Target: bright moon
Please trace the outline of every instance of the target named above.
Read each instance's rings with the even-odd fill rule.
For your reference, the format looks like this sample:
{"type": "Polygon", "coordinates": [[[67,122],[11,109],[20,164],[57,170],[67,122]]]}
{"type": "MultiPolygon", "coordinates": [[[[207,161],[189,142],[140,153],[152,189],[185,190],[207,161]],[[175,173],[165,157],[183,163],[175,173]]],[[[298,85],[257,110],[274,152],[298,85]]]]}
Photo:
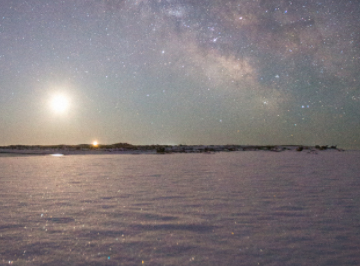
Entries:
{"type": "Polygon", "coordinates": [[[52,109],[57,112],[63,112],[67,110],[69,103],[69,102],[68,98],[62,95],[57,95],[52,98],[51,105],[52,109]]]}

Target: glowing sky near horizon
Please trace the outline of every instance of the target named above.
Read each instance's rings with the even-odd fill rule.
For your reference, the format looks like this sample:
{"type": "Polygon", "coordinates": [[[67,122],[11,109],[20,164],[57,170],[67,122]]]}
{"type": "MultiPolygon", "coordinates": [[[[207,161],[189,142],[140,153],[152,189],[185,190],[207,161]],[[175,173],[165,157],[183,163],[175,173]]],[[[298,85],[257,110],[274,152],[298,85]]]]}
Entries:
{"type": "Polygon", "coordinates": [[[327,144],[360,149],[360,83],[359,79],[360,59],[360,5],[358,1],[284,1],[262,0],[245,1],[187,0],[89,0],[59,1],[0,1],[0,145],[19,144],[70,144],[91,143],[96,138],[100,143],[165,144],[327,144]],[[72,99],[65,112],[59,114],[48,109],[54,90],[72,99]]]}

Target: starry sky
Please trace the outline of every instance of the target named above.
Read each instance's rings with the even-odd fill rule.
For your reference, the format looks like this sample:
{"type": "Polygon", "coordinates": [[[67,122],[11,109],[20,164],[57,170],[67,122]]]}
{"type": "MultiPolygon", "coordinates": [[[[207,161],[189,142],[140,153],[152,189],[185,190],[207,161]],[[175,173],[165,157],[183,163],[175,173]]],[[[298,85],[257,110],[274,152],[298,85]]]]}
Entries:
{"type": "Polygon", "coordinates": [[[134,144],[272,144],[337,145],[344,148],[360,148],[360,3],[356,1],[309,0],[305,1],[269,0],[80,0],[53,1],[41,0],[14,1],[0,0],[0,145],[21,144],[34,145],[91,143],[94,139],[103,144],[123,142],[134,144]],[[68,105],[65,111],[57,112],[50,107],[53,95],[64,95],[68,105]]]}

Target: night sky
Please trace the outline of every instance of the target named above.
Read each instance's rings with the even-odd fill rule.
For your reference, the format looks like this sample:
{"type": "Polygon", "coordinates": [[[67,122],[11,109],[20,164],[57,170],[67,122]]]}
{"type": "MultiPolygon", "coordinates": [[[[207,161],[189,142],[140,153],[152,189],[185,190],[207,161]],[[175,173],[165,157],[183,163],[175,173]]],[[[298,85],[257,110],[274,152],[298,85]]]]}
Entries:
{"type": "Polygon", "coordinates": [[[14,1],[0,0],[0,145],[21,144],[71,144],[90,143],[95,140],[103,144],[123,142],[134,144],[272,144],[336,145],[346,148],[360,148],[360,3],[356,1],[311,0],[307,1],[239,0],[235,1],[211,0],[82,0],[51,1],[43,0],[14,1]],[[56,109],[53,98],[61,107],[56,109]]]}

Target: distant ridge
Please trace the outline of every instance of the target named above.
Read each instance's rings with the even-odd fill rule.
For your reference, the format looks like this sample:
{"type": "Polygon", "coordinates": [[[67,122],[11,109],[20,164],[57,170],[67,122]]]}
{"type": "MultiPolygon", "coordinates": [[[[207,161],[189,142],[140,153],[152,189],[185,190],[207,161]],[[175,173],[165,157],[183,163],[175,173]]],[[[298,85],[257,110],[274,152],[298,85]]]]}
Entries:
{"type": "Polygon", "coordinates": [[[292,150],[300,152],[303,151],[314,152],[328,150],[344,151],[342,149],[338,149],[337,146],[332,146],[326,145],[322,146],[318,145],[314,146],[296,145],[180,145],[134,145],[126,143],[116,143],[108,145],[100,144],[95,145],[91,144],[65,145],[67,144],[51,145],[18,145],[0,146],[0,153],[10,153],[33,154],[50,154],[54,153],[73,154],[102,153],[109,153],[113,152],[122,153],[158,153],[162,154],[169,153],[206,153],[221,152],[244,151],[269,151],[278,152],[292,150]]]}

